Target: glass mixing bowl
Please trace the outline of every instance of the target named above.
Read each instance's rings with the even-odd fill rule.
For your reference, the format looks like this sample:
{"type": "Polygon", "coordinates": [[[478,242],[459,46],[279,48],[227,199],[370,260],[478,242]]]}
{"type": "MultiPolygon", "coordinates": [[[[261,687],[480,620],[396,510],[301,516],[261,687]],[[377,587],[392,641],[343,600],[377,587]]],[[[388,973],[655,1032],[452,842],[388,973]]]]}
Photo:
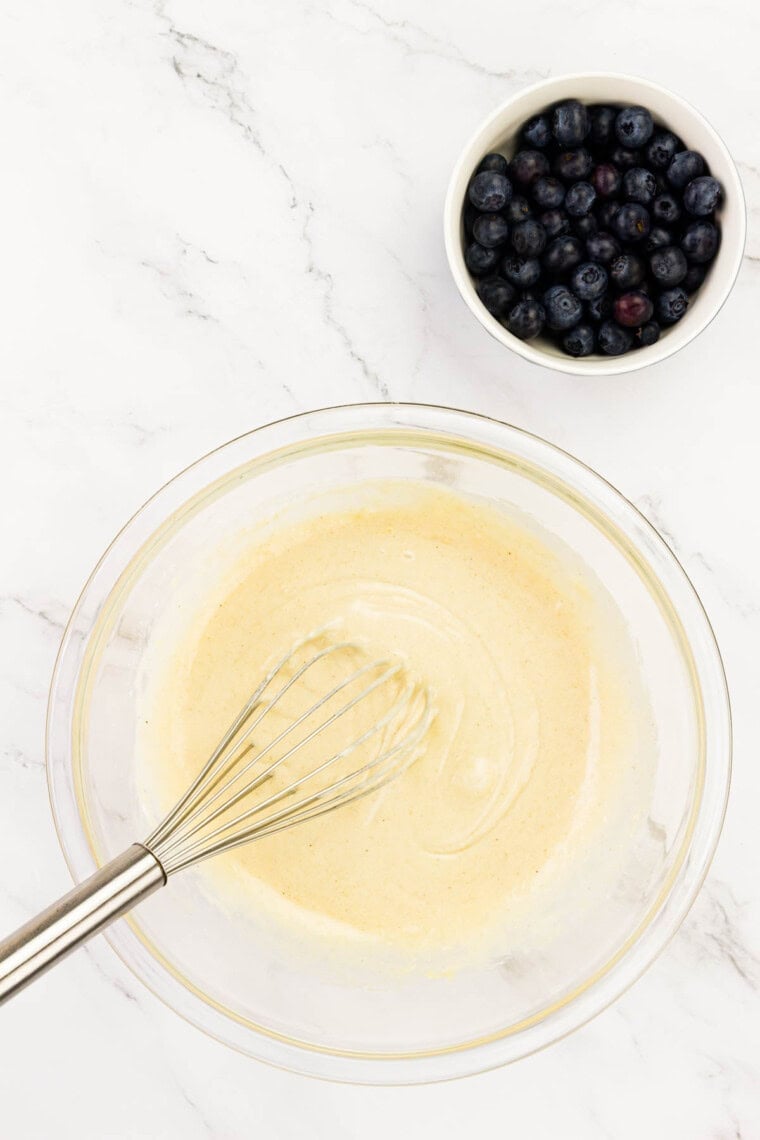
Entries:
{"type": "Polygon", "coordinates": [[[356,1082],[409,1083],[459,1076],[513,1061],[569,1033],[607,1006],[652,962],[683,919],[705,875],[722,823],[730,775],[730,712],[721,660],[708,620],[685,573],[659,536],[631,504],[586,466],[534,436],[484,417],[436,407],[386,404],[332,408],[294,417],[240,437],[197,462],[161,489],[126,526],[100,561],[79,599],[63,639],[51,689],[47,751],[50,793],[61,844],[74,878],[80,881],[154,826],[138,793],[134,747],[143,665],[175,599],[214,580],[218,553],[282,508],[315,494],[386,476],[448,486],[526,515],[578,554],[612,594],[630,632],[649,695],[656,729],[654,790],[648,814],[640,823],[615,890],[589,903],[583,922],[567,921],[553,949],[516,959],[509,952],[446,977],[331,969],[276,933],[218,902],[199,869],[185,872],[106,934],[110,944],[135,974],[172,1008],[213,1036],[259,1059],[311,1075],[356,1082]]]}

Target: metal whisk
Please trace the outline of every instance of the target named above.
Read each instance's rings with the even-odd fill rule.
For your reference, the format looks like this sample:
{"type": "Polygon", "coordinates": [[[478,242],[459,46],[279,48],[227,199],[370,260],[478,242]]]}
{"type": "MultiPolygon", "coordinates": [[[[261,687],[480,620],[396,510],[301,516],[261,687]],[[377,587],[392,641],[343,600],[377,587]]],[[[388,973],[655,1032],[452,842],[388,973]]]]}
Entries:
{"type": "Polygon", "coordinates": [[[170,875],[211,856],[302,823],[366,796],[399,775],[413,762],[433,716],[428,692],[408,675],[401,661],[368,658],[351,642],[329,643],[323,630],[303,640],[271,668],[237,716],[193,782],[146,841],[134,844],[0,944],[0,1003],[23,988],[60,959],[166,883],[170,875]],[[308,760],[316,747],[317,761],[308,760]]]}

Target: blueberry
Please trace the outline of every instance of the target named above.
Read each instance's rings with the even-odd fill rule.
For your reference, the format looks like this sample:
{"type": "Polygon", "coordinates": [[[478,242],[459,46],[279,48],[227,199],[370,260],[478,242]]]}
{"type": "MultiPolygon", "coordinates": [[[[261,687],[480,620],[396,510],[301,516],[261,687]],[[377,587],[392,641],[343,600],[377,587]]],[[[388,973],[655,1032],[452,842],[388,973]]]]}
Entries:
{"type": "Polygon", "coordinates": [[[652,207],[652,215],[655,221],[667,225],[672,225],[678,221],[681,215],[681,209],[676,199],[672,193],[668,192],[664,192],[655,197],[652,207]]]}
{"type": "Polygon", "coordinates": [[[515,301],[516,291],[512,285],[498,277],[488,277],[480,280],[477,285],[477,292],[486,308],[493,316],[500,317],[507,313],[515,301]]]}
{"type": "Polygon", "coordinates": [[[528,219],[513,226],[511,241],[514,250],[519,254],[526,257],[535,257],[543,251],[547,238],[546,231],[540,223],[533,219],[528,219]]]}
{"type": "Polygon", "coordinates": [[[545,313],[542,305],[535,301],[527,300],[522,300],[515,305],[509,313],[506,324],[509,331],[518,338],[524,340],[528,340],[538,336],[544,327],[545,313]]]}
{"type": "Polygon", "coordinates": [[[621,207],[619,202],[610,200],[597,205],[596,212],[599,223],[603,228],[608,230],[612,229],[614,220],[621,207]]]}
{"type": "Polygon", "coordinates": [[[509,231],[508,225],[504,217],[498,214],[482,214],[476,220],[473,227],[473,235],[477,243],[488,248],[494,248],[504,243],[507,239],[509,231]]]}
{"type": "Polygon", "coordinates": [[[567,181],[574,181],[588,178],[593,166],[593,160],[588,150],[584,147],[573,150],[560,152],[553,161],[553,174],[567,181]]]}
{"type": "Polygon", "coordinates": [[[634,347],[647,347],[656,343],[660,335],[660,326],[655,320],[649,320],[634,332],[634,347]]]}
{"type": "Polygon", "coordinates": [[[696,264],[690,266],[681,284],[684,289],[689,293],[695,292],[701,285],[705,278],[707,270],[705,266],[696,264]]]}
{"type": "Polygon", "coordinates": [[[574,219],[572,225],[572,232],[577,236],[586,240],[598,231],[598,222],[592,213],[590,213],[574,219]]]}
{"type": "Polygon", "coordinates": [[[463,221],[465,234],[468,238],[472,238],[474,223],[481,215],[469,202],[466,202],[463,210],[463,221]]]}
{"type": "Polygon", "coordinates": [[[654,173],[642,167],[633,167],[625,172],[623,179],[623,195],[627,200],[649,206],[654,200],[656,192],[656,183],[654,173]]]}
{"type": "Polygon", "coordinates": [[[633,344],[633,334],[627,329],[623,328],[615,322],[610,320],[605,320],[601,325],[597,334],[597,344],[600,351],[607,355],[621,355],[630,349],[633,344]]]}
{"type": "Polygon", "coordinates": [[[680,248],[673,246],[668,246],[655,250],[650,257],[650,267],[652,275],[659,285],[670,287],[680,284],[686,276],[688,266],[686,257],[680,248]]]}
{"type": "Polygon", "coordinates": [[[510,165],[510,175],[513,181],[522,186],[528,186],[537,178],[548,174],[550,167],[548,157],[539,150],[523,150],[514,155],[510,165]]]}
{"type": "Polygon", "coordinates": [[[701,155],[696,152],[688,150],[684,150],[674,155],[667,169],[667,179],[670,185],[678,189],[682,189],[690,182],[704,173],[705,164],[701,155]]]}
{"type": "Polygon", "coordinates": [[[586,310],[589,319],[595,323],[598,323],[609,318],[612,311],[612,302],[608,293],[603,295],[587,303],[586,310]]]}
{"type": "Polygon", "coordinates": [[[670,231],[660,226],[653,226],[643,245],[645,252],[650,253],[657,249],[673,245],[673,237],[670,231]]]}
{"type": "Polygon", "coordinates": [[[646,148],[646,157],[650,166],[656,169],[665,170],[676,153],[683,149],[683,144],[672,132],[665,130],[658,130],[653,135],[646,148]]]}
{"type": "Polygon", "coordinates": [[[574,357],[581,357],[590,355],[594,350],[595,341],[594,332],[591,326],[587,324],[578,324],[563,335],[560,342],[563,351],[574,357]]]}
{"type": "Polygon", "coordinates": [[[502,174],[490,171],[482,171],[474,176],[470,183],[468,193],[470,201],[475,208],[484,212],[498,212],[504,208],[512,196],[512,187],[508,178],[502,174]]]}
{"type": "Polygon", "coordinates": [[[573,268],[581,262],[583,253],[583,247],[580,239],[571,235],[565,235],[553,239],[545,250],[543,257],[543,264],[546,270],[551,273],[560,273],[568,271],[573,268]]]}
{"type": "Polygon", "coordinates": [[[532,212],[532,206],[524,196],[515,194],[507,205],[504,212],[507,221],[512,224],[516,224],[531,216],[532,212]]]}
{"type": "Polygon", "coordinates": [[[565,196],[565,188],[559,180],[550,176],[540,176],[531,186],[533,198],[542,209],[552,209],[560,207],[563,203],[565,196]]]}
{"type": "Polygon", "coordinates": [[[653,314],[654,309],[651,299],[643,292],[638,290],[624,293],[615,299],[613,306],[613,313],[615,321],[626,328],[635,328],[649,321],[653,314]]]}
{"type": "Polygon", "coordinates": [[[622,145],[618,145],[609,152],[608,160],[622,171],[634,167],[642,165],[642,155],[640,150],[635,149],[631,149],[622,145]]]}
{"type": "Polygon", "coordinates": [[[645,207],[637,203],[625,203],[620,209],[613,219],[612,226],[613,231],[620,240],[626,242],[637,242],[646,238],[651,226],[649,214],[645,207]]]}
{"type": "Polygon", "coordinates": [[[609,264],[621,251],[620,243],[609,233],[602,231],[587,238],[586,243],[586,249],[590,259],[604,265],[609,264]]]}
{"type": "Polygon", "coordinates": [[[590,108],[590,118],[591,122],[590,139],[595,146],[607,146],[613,141],[614,133],[614,127],[617,111],[610,106],[598,105],[590,108]]]}
{"type": "Polygon", "coordinates": [[[570,328],[581,321],[583,310],[582,302],[565,285],[557,284],[549,288],[544,294],[543,303],[548,327],[556,331],[562,331],[570,328]]]}
{"type": "Polygon", "coordinates": [[[573,184],[567,192],[564,203],[567,213],[572,217],[579,217],[589,213],[596,199],[596,193],[590,182],[578,181],[573,184]]]}
{"type": "Polygon", "coordinates": [[[688,307],[688,297],[684,289],[680,287],[676,287],[663,291],[657,299],[657,312],[659,320],[662,324],[673,324],[682,318],[688,307]]]}
{"type": "Polygon", "coordinates": [[[464,257],[467,268],[473,276],[482,276],[493,271],[497,264],[499,255],[496,249],[488,249],[473,241],[465,248],[464,257]]]}
{"type": "Polygon", "coordinates": [[[503,260],[501,269],[503,274],[511,283],[519,288],[528,288],[536,283],[541,275],[541,265],[537,257],[524,257],[517,254],[508,254],[503,260]]]}
{"type": "Polygon", "coordinates": [[[551,143],[552,139],[551,129],[549,121],[546,115],[541,114],[533,117],[524,124],[522,131],[523,140],[532,148],[542,149],[546,147],[551,143]]]}
{"type": "Polygon", "coordinates": [[[608,275],[606,270],[598,263],[590,261],[579,264],[573,271],[570,281],[573,292],[583,301],[591,301],[601,296],[606,292],[608,283],[608,275]]]}
{"type": "Polygon", "coordinates": [[[615,120],[615,133],[619,142],[624,146],[631,148],[638,148],[644,146],[650,139],[653,133],[654,125],[651,114],[646,108],[639,106],[625,108],[618,113],[615,120]]]}
{"type": "Polygon", "coordinates": [[[588,109],[582,104],[576,100],[569,100],[557,105],[554,109],[552,117],[552,133],[557,142],[563,147],[568,148],[577,147],[584,141],[590,130],[591,120],[588,109]]]}
{"type": "Polygon", "coordinates": [[[698,264],[705,264],[711,261],[717,252],[719,241],[718,231],[711,222],[695,222],[689,226],[682,237],[681,246],[689,261],[698,264]]]}
{"type": "Polygon", "coordinates": [[[569,233],[571,226],[570,219],[564,211],[559,209],[553,209],[544,212],[539,215],[538,220],[545,229],[548,240],[569,233]]]}
{"type": "Polygon", "coordinates": [[[624,252],[614,259],[609,266],[610,279],[617,289],[624,291],[638,287],[643,282],[646,275],[646,268],[643,260],[634,253],[624,252]]]}
{"type": "Polygon", "coordinates": [[[508,172],[508,160],[501,154],[494,152],[488,154],[482,159],[477,168],[478,172],[487,171],[495,172],[506,176],[508,172]]]}
{"type": "Polygon", "coordinates": [[[686,209],[690,214],[703,217],[712,213],[719,205],[722,195],[722,189],[720,183],[714,178],[710,176],[702,176],[696,178],[687,184],[683,194],[683,202],[686,209]]]}
{"type": "Polygon", "coordinates": [[[591,176],[591,183],[599,196],[605,198],[611,197],[619,193],[622,183],[622,176],[620,171],[614,164],[605,162],[597,165],[594,169],[591,176]]]}

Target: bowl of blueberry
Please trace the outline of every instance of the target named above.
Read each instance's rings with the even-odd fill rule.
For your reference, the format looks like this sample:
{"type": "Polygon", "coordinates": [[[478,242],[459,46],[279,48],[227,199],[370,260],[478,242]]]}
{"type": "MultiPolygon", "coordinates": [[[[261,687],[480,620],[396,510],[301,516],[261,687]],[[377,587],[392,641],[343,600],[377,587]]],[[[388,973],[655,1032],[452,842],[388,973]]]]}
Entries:
{"type": "Polygon", "coordinates": [[[745,247],[746,213],[741,183],[734,162],[718,134],[695,109],[678,96],[651,82],[624,75],[567,75],[535,84],[507,101],[481,125],[460,156],[449,184],[444,219],[447,256],[456,284],[473,314],[495,338],[532,362],[577,374],[617,374],[644,367],[670,356],[704,329],[722,306],[735,282],[745,247]]]}

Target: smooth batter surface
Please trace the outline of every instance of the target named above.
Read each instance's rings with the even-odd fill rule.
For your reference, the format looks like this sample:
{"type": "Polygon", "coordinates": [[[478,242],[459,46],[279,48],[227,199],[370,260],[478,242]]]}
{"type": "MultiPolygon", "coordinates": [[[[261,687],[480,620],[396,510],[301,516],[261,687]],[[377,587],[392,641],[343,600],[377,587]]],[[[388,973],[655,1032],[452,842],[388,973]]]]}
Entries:
{"type": "Polygon", "coordinates": [[[358,640],[368,652],[397,654],[429,688],[437,712],[419,760],[395,782],[355,805],[223,856],[214,868],[259,908],[266,896],[285,904],[304,931],[325,917],[380,942],[424,948],[466,943],[501,925],[513,909],[555,880],[561,884],[595,843],[602,851],[632,795],[645,796],[646,780],[635,779],[638,712],[613,604],[577,563],[550,548],[535,532],[490,507],[449,492],[388,482],[367,489],[367,505],[276,525],[262,544],[252,546],[207,605],[200,609],[154,684],[143,742],[149,781],[165,809],[189,782],[268,664],[311,630],[333,622],[338,635],[358,640]]]}

